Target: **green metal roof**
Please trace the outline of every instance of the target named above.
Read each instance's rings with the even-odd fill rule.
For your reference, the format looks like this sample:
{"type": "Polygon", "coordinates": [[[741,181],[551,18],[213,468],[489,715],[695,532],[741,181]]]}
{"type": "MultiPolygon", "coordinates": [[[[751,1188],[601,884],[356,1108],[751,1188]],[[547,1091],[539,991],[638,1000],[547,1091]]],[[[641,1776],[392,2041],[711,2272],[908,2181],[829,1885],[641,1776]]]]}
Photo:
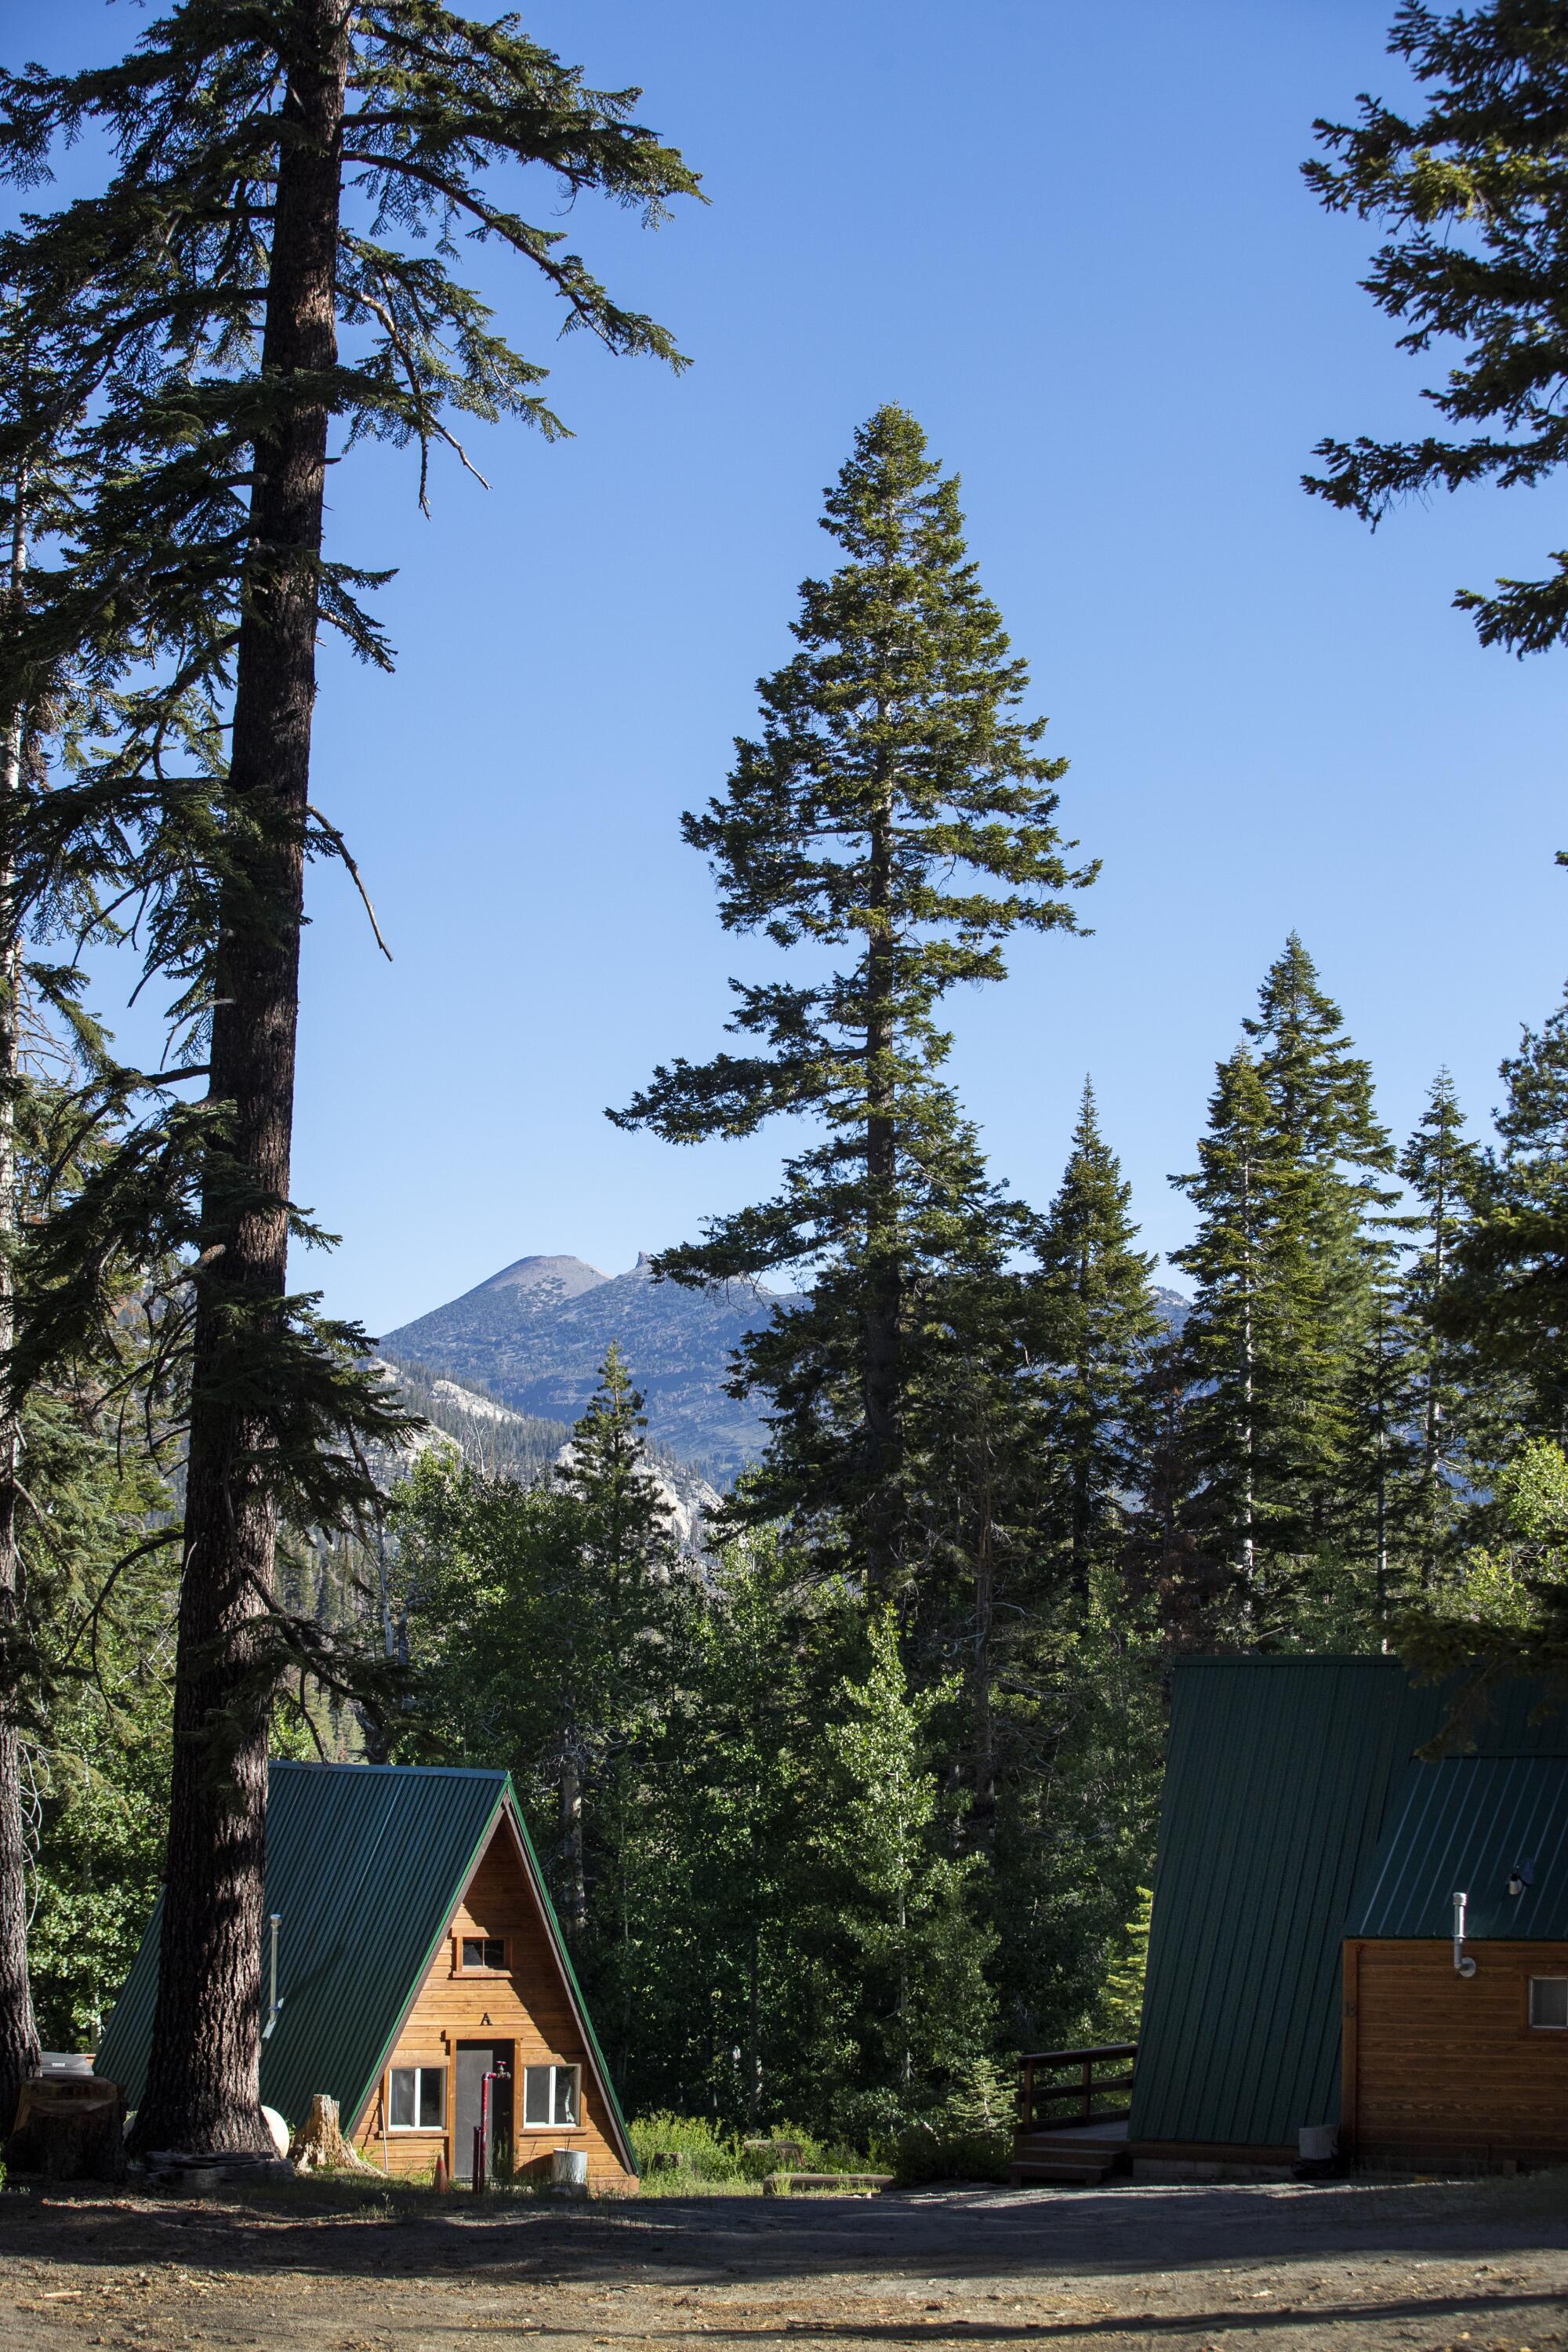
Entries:
{"type": "MultiPolygon", "coordinates": [[[[300,2121],[316,2092],[336,2097],[346,2128],[357,2117],[374,2085],[450,1918],[503,1813],[510,1814],[543,1918],[609,2107],[623,2161],[635,2170],[628,2136],[509,1777],[504,1771],[442,1767],[344,1765],[273,1760],[268,1769],[265,1911],[279,1914],[279,2021],[260,2050],[260,2097],[291,2122],[300,2121]]],[[[106,2025],[94,2069],[124,2085],[132,2106],[141,2096],[150,2051],[163,1899],[160,1895],[122,1992],[106,2025]]],[[[263,2004],[268,1999],[268,1950],[263,1931],[263,2004]]]]}
{"type": "MultiPolygon", "coordinates": [[[[1415,1749],[1437,1734],[1452,1694],[1441,1687],[1414,1688],[1396,1658],[1251,1656],[1184,1659],[1176,1664],[1144,2005],[1130,2126],[1135,2140],[1273,2147],[1294,2144],[1299,2127],[1338,2118],[1341,2032],[1340,1953],[1352,1896],[1376,1848],[1394,1790],[1403,1789],[1415,1749]]],[[[1529,1722],[1538,1692],[1517,1685],[1499,1693],[1476,1744],[1489,1754],[1568,1753],[1568,1719],[1529,1722]]]]}
{"type": "Polygon", "coordinates": [[[1456,1758],[1413,1764],[1395,1792],[1382,1838],[1352,1900],[1346,1933],[1352,1936],[1379,1938],[1445,1937],[1452,1932],[1454,1891],[1468,1894],[1467,1938],[1568,1939],[1568,1757],[1456,1758]],[[1508,1894],[1509,1876],[1520,1864],[1531,1882],[1515,1897],[1508,1894]]]}

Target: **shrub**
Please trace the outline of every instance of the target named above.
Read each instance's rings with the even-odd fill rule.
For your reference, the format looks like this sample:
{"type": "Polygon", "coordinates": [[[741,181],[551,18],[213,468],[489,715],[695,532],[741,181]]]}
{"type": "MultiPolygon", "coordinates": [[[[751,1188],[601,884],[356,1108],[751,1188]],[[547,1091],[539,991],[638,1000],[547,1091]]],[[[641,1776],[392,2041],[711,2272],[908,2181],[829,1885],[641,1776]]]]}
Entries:
{"type": "Polygon", "coordinates": [[[654,2154],[669,2151],[683,2155],[687,2160],[683,2169],[698,2179],[710,2181],[738,2180],[745,2177],[740,2148],[734,2136],[721,2133],[710,2120],[659,2111],[629,2123],[629,2134],[640,2171],[646,2176],[651,2172],[654,2154]]]}
{"type": "Polygon", "coordinates": [[[1012,2156],[1015,2123],[1014,2072],[982,2057],[969,2062],[942,2102],[928,2115],[905,2126],[894,2145],[894,2168],[900,2186],[910,2186],[935,2179],[1007,2180],[1012,2156]]]}
{"type": "Polygon", "coordinates": [[[798,2158],[792,2155],[787,2168],[811,2172],[856,2172],[867,2168],[865,2151],[847,2140],[825,2140],[786,2121],[745,2134],[726,2131],[707,2119],[659,2111],[631,2122],[628,2131],[645,2184],[678,2189],[682,2181],[708,2184],[754,2184],[783,2167],[775,2151],[781,2142],[799,2150],[798,2158]],[[687,2158],[679,2170],[654,2170],[653,2157],[669,2151],[687,2158]],[[748,2137],[766,2143],[752,2148],[743,2145],[748,2137]]]}

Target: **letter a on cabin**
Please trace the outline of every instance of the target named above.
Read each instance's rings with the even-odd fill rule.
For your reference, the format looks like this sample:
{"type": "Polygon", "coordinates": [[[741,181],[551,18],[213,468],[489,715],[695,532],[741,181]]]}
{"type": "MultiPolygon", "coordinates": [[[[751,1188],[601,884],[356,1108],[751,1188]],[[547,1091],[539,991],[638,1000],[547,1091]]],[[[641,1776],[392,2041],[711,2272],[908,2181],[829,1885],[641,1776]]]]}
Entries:
{"type": "MultiPolygon", "coordinates": [[[[398,2175],[431,2172],[439,2156],[452,2179],[472,2179],[475,2131],[486,2108],[492,2158],[522,2172],[563,2148],[585,2154],[590,2188],[635,2193],[637,2170],[626,2127],[508,1774],[491,1769],[272,1762],[268,1784],[266,1912],[277,1920],[277,1988],[272,1987],[270,1934],[264,1956],[260,2098],[298,2126],[317,2092],[337,2099],[345,2133],[365,2161],[398,2175]]],[[[95,2071],[121,2084],[134,2106],[145,2076],[156,1988],[160,1916],[155,1909],[95,2061],[95,2071]]]]}

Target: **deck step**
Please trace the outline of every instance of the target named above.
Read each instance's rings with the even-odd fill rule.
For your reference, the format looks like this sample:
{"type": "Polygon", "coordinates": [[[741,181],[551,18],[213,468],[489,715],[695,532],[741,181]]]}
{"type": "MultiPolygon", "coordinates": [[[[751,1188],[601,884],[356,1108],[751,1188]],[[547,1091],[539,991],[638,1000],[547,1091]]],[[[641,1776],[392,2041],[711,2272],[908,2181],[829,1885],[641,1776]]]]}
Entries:
{"type": "Polygon", "coordinates": [[[1009,2176],[1014,2185],[1052,2185],[1098,2187],[1113,2175],[1126,2171],[1129,2160],[1129,2134],[1125,2119],[1118,2118],[1098,2125],[1093,2122],[1020,2132],[1015,2137],[1009,2176]]]}

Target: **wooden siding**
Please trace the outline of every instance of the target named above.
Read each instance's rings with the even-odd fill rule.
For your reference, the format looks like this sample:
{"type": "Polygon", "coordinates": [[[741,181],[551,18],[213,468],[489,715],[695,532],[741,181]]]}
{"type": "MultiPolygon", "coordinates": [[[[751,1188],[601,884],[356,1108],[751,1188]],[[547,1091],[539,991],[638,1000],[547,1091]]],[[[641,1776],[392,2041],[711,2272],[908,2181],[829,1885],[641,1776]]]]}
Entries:
{"type": "Polygon", "coordinates": [[[383,2075],[352,2133],[365,2159],[397,2175],[428,2172],[439,2152],[453,2168],[457,2043],[489,2040],[512,2045],[514,2150],[519,2166],[562,2147],[586,2151],[590,2189],[636,2194],[637,2183],[616,2154],[614,2130],[511,1830],[504,1818],[478,1866],[405,2019],[383,2075]],[[523,2066],[549,2062],[580,2068],[580,2126],[530,2130],[521,2127],[523,2066]],[[387,2078],[393,2067],[437,2063],[447,2065],[446,2129],[390,2129],[387,2078]],[[460,1957],[463,1936],[505,1938],[509,1965],[504,1971],[462,1969],[460,1957]]]}
{"type": "Polygon", "coordinates": [[[1458,2160],[1488,2165],[1568,2159],[1568,2032],[1531,2028],[1527,2020],[1530,1977],[1568,1975],[1568,1943],[1480,1941],[1465,1946],[1479,1966],[1473,1979],[1456,1974],[1450,1940],[1349,1941],[1344,1949],[1342,2139],[1360,2161],[1416,2166],[1458,2160]]]}

